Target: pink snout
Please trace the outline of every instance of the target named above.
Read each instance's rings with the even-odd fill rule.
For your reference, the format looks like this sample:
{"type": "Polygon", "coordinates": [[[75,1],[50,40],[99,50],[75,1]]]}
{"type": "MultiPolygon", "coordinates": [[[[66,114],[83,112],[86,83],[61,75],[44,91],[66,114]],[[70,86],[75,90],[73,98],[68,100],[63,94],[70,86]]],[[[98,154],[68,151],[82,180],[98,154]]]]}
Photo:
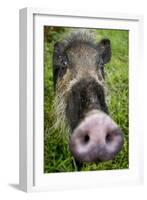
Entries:
{"type": "Polygon", "coordinates": [[[112,160],[121,149],[123,145],[123,136],[122,132],[115,122],[106,114],[102,112],[97,111],[88,115],[79,125],[74,131],[71,136],[69,147],[72,154],[75,158],[77,160],[81,162],[89,162],[102,161],[112,160]]]}

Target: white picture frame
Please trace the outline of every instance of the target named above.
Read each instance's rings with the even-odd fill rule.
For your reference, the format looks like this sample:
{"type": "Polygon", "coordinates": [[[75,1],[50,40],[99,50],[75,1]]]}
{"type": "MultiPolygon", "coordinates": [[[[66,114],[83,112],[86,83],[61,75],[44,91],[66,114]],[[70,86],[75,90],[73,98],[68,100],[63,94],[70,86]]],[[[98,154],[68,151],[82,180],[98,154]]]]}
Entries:
{"type": "Polygon", "coordinates": [[[20,154],[20,180],[19,184],[21,190],[28,192],[37,191],[44,191],[62,189],[74,189],[116,185],[141,184],[143,181],[143,127],[141,126],[142,118],[142,112],[139,106],[141,102],[140,96],[141,92],[140,88],[142,76],[139,72],[143,67],[142,49],[143,44],[142,40],[143,36],[143,16],[137,15],[102,13],[98,12],[96,13],[76,11],[56,11],[45,9],[24,8],[20,10],[20,91],[20,146],[19,150],[20,154]],[[86,172],[77,172],[55,173],[44,174],[43,171],[43,99],[42,101],[43,94],[43,36],[42,27],[45,25],[51,25],[71,27],[77,26],[80,27],[105,28],[114,29],[125,29],[130,31],[129,38],[129,89],[130,93],[129,98],[129,125],[129,169],[123,170],[118,170],[86,172]]]}

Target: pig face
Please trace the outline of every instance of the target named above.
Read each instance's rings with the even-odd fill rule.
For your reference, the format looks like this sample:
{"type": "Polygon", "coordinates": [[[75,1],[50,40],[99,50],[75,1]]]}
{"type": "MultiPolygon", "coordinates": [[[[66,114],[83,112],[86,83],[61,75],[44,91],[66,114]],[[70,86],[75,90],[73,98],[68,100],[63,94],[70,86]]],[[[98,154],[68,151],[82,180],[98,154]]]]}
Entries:
{"type": "Polygon", "coordinates": [[[69,148],[72,154],[79,163],[86,162],[104,161],[113,159],[123,146],[123,135],[121,130],[109,115],[107,106],[105,101],[104,80],[104,64],[110,61],[111,55],[111,45],[109,39],[103,39],[97,45],[94,41],[88,34],[83,35],[83,33],[76,33],[67,41],[56,43],[55,45],[53,61],[54,65],[53,71],[54,77],[54,84],[57,96],[60,96],[63,106],[62,107],[64,111],[62,113],[66,119],[71,131],[71,135],[69,144],[69,148]]]}

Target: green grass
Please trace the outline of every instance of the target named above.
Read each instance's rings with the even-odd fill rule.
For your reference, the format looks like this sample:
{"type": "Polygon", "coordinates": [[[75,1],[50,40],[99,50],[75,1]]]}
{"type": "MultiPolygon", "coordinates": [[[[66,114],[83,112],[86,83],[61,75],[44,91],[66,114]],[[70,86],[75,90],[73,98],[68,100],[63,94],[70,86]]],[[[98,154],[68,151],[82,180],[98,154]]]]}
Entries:
{"type": "MultiPolygon", "coordinates": [[[[112,117],[121,128],[125,136],[125,140],[123,148],[114,160],[100,163],[84,163],[83,167],[80,171],[102,170],[121,169],[125,169],[129,167],[128,152],[129,141],[128,140],[129,135],[128,130],[128,70],[128,31],[118,30],[103,30],[99,29],[101,30],[96,30],[96,38],[98,42],[102,38],[108,38],[111,40],[112,50],[112,57],[111,61],[105,66],[106,80],[106,85],[108,90],[108,94],[107,101],[109,109],[110,114],[112,117]]],[[[73,158],[69,151],[68,146],[68,142],[69,138],[62,133],[60,129],[49,129],[53,124],[54,116],[52,111],[52,107],[54,99],[53,83],[52,70],[52,59],[53,49],[54,43],[60,39],[64,33],[68,32],[70,28],[65,28],[45,27],[44,54],[44,173],[55,172],[64,172],[77,171],[77,169],[73,158]]]]}

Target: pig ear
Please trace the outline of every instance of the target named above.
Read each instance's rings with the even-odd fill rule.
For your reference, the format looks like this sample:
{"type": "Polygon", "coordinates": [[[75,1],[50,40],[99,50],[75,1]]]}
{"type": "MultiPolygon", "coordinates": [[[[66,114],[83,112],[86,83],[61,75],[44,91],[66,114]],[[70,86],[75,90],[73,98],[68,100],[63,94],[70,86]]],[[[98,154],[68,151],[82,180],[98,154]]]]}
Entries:
{"type": "Polygon", "coordinates": [[[62,53],[62,47],[61,43],[58,42],[54,44],[53,59],[53,75],[54,87],[55,89],[55,87],[59,73],[60,67],[60,59],[59,59],[62,53]]]}
{"type": "Polygon", "coordinates": [[[102,39],[98,45],[98,47],[97,47],[99,51],[104,64],[110,61],[111,57],[111,43],[109,39],[102,39]]]}
{"type": "Polygon", "coordinates": [[[65,74],[67,66],[67,57],[65,53],[63,53],[64,47],[63,43],[59,42],[57,42],[57,44],[56,42],[54,46],[53,59],[53,74],[54,88],[55,88],[57,81],[57,79],[62,77],[65,74]]]}
{"type": "Polygon", "coordinates": [[[62,55],[63,47],[63,46],[61,42],[56,42],[54,45],[54,55],[55,53],[58,57],[61,53],[62,55]]]}

